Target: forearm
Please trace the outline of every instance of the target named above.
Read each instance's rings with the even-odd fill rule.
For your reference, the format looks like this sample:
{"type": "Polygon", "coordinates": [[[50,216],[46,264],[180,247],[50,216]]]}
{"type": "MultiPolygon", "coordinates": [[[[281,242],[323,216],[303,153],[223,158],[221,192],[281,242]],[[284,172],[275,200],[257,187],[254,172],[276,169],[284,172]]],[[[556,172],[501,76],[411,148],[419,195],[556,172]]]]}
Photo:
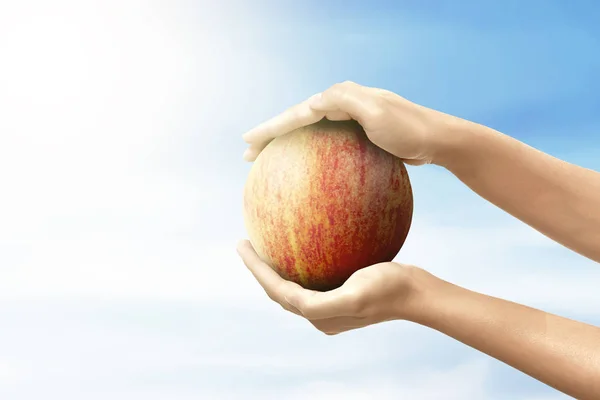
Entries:
{"type": "Polygon", "coordinates": [[[567,163],[535,149],[515,139],[478,124],[454,118],[452,123],[446,124],[447,134],[451,139],[445,152],[435,162],[445,167],[478,194],[489,201],[552,239],[577,252],[596,261],[600,261],[600,173],[567,163]]]}
{"type": "Polygon", "coordinates": [[[418,299],[409,320],[427,326],[458,340],[501,361],[550,386],[579,399],[600,399],[600,328],[564,318],[518,304],[466,290],[437,278],[423,270],[419,270],[416,277],[418,289],[418,299]]]}

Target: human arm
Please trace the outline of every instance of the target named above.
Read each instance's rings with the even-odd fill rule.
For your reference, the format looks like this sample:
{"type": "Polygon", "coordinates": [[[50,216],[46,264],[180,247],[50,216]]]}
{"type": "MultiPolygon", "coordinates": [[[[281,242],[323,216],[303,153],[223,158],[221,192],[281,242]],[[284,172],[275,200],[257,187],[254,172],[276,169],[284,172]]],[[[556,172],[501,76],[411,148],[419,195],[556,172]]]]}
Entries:
{"type": "Polygon", "coordinates": [[[419,311],[410,313],[411,321],[436,330],[511,366],[536,379],[564,393],[581,400],[600,398],[600,328],[498,298],[471,291],[442,280],[420,269],[415,275],[418,281],[415,285],[420,293],[419,311]]]}
{"type": "Polygon", "coordinates": [[[406,320],[434,329],[507,364],[556,389],[581,400],[600,398],[600,328],[585,324],[521,305],[464,289],[440,279],[417,267],[392,263],[382,263],[359,270],[340,288],[327,292],[317,292],[304,289],[294,283],[283,279],[259,258],[248,241],[243,241],[238,246],[239,255],[270,298],[287,310],[303,317],[319,330],[330,335],[390,320],[406,320]]]}
{"type": "Polygon", "coordinates": [[[443,133],[451,139],[433,162],[446,168],[482,197],[557,242],[591,259],[600,262],[600,173],[558,159],[533,148],[511,137],[479,124],[447,116],[450,121],[439,126],[443,133]]]}

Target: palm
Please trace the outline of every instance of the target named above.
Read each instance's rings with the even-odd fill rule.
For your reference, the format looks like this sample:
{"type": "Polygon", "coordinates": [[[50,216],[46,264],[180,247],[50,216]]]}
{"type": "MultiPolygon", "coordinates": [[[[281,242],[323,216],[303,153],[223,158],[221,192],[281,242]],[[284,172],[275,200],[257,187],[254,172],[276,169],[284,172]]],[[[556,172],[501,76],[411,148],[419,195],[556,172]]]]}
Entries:
{"type": "Polygon", "coordinates": [[[412,293],[412,272],[414,267],[390,262],[376,264],[359,270],[352,275],[340,288],[325,292],[319,292],[305,289],[295,283],[285,280],[257,255],[249,241],[243,241],[238,247],[238,252],[246,265],[264,289],[268,296],[287,310],[302,316],[323,332],[333,334],[393,319],[403,318],[406,301],[412,293]]]}
{"type": "Polygon", "coordinates": [[[359,305],[358,313],[357,317],[375,314],[387,314],[390,310],[381,305],[395,306],[399,299],[402,303],[410,292],[410,267],[392,262],[384,262],[361,269],[355,272],[344,284],[341,289],[350,293],[354,293],[356,301],[359,305]]]}

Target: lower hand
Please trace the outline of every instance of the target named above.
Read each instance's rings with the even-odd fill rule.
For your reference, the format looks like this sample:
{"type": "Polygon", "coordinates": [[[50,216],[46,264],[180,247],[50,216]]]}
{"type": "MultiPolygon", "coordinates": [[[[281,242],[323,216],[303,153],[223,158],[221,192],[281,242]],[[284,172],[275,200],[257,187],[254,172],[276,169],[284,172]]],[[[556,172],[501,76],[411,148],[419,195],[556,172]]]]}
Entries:
{"type": "Polygon", "coordinates": [[[340,287],[334,290],[323,292],[308,290],[295,283],[284,279],[259,257],[249,241],[245,240],[238,245],[237,251],[245,264],[271,299],[287,310],[305,318],[318,329],[328,335],[333,335],[385,321],[410,318],[419,298],[415,283],[414,274],[420,270],[416,267],[389,262],[377,264],[357,271],[340,287]]]}

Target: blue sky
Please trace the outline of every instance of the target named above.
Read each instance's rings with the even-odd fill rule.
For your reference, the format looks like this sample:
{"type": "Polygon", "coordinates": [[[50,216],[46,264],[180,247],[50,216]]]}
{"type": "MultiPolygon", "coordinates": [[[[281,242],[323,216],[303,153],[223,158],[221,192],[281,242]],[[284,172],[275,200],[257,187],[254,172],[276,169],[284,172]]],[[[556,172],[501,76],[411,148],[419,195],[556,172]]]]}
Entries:
{"type": "MultiPolygon", "coordinates": [[[[271,399],[433,399],[552,400],[566,397],[516,371],[438,333],[397,321],[329,338],[270,302],[234,253],[237,240],[246,236],[241,215],[241,193],[250,165],[242,161],[242,133],[275,114],[334,83],[348,79],[388,89],[421,104],[487,124],[554,155],[589,168],[600,169],[599,27],[600,6],[594,1],[506,1],[502,2],[444,1],[317,2],[115,1],[0,2],[0,397],[8,399],[271,399]]],[[[479,198],[448,172],[434,166],[408,167],[415,194],[415,218],[409,237],[397,260],[418,265],[461,286],[600,325],[599,266],[561,247],[479,198]]]]}

